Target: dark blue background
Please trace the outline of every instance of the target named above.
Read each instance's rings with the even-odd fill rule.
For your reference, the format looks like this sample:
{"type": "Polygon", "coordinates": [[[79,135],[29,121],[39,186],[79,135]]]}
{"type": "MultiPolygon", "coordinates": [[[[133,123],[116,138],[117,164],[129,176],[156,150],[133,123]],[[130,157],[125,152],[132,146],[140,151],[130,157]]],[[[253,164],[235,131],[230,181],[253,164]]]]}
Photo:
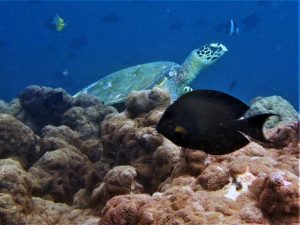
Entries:
{"type": "Polygon", "coordinates": [[[298,1],[259,2],[255,1],[244,2],[240,1],[234,2],[223,1],[215,2],[196,1],[190,2],[167,1],[163,2],[66,2],[23,1],[25,2],[0,2],[0,98],[8,101],[17,96],[25,86],[35,84],[56,87],[62,87],[72,94],[107,74],[134,65],[154,61],[167,60],[181,63],[191,50],[211,42],[222,42],[228,47],[229,51],[224,57],[208,69],[202,72],[192,85],[195,88],[217,89],[231,94],[243,100],[247,103],[256,96],[280,95],[298,107],[298,1]],[[239,34],[231,37],[224,33],[215,31],[213,27],[218,24],[227,22],[232,18],[237,21],[241,30],[239,34]],[[52,19],[57,12],[67,23],[66,29],[61,32],[57,32],[46,27],[45,23],[52,19]],[[256,15],[257,23],[248,29],[244,26],[242,19],[252,14],[256,15]],[[74,47],[70,46],[73,39],[85,36],[86,41],[74,47]],[[103,21],[104,17],[111,14],[115,16],[115,21],[103,21]],[[63,76],[62,71],[68,69],[69,76],[63,76]]]}

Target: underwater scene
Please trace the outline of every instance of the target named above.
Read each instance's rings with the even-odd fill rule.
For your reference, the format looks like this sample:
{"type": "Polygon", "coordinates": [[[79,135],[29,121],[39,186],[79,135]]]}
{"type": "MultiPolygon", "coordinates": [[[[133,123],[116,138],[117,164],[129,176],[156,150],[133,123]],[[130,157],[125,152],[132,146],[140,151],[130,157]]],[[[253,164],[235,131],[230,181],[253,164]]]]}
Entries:
{"type": "Polygon", "coordinates": [[[240,1],[67,1],[24,0],[20,1],[0,1],[0,225],[63,225],[67,224],[90,225],[186,225],[244,224],[291,225],[300,224],[299,109],[299,2],[262,0],[240,1]]]}

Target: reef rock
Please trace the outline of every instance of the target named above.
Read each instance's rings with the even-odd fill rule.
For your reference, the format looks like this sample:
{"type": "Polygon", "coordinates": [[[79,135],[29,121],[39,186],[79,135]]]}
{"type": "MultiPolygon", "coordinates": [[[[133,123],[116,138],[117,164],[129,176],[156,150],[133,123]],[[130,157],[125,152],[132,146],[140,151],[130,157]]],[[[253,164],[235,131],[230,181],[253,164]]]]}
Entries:
{"type": "Polygon", "coordinates": [[[36,197],[32,197],[32,184],[30,174],[24,171],[20,163],[11,159],[0,159],[0,224],[10,224],[14,225],[21,224],[45,224],[49,225],[62,224],[78,224],[95,225],[99,223],[100,218],[95,216],[91,215],[90,210],[83,210],[75,209],[65,204],[60,203],[56,203],[36,197]]]}
{"type": "Polygon", "coordinates": [[[74,106],[78,106],[79,107],[85,108],[93,106],[103,106],[102,102],[96,97],[92,95],[84,93],[81,93],[81,94],[75,97],[75,99],[74,106]]]}
{"type": "Polygon", "coordinates": [[[40,196],[44,198],[53,200],[56,202],[62,202],[70,204],[73,202],[73,195],[80,189],[84,187],[86,179],[87,174],[91,167],[91,163],[89,162],[88,158],[75,148],[71,146],[63,148],[53,151],[45,153],[29,170],[33,184],[33,194],[36,196],[40,196]]]}
{"type": "MultiPolygon", "coordinates": [[[[299,165],[299,140],[298,145],[294,144],[280,149],[266,149],[256,143],[252,142],[243,148],[230,154],[217,156],[208,155],[200,151],[184,150],[184,157],[176,162],[171,175],[159,188],[160,192],[156,192],[151,195],[123,195],[115,197],[108,201],[102,212],[103,217],[99,223],[107,225],[126,224],[133,222],[133,224],[257,224],[294,224],[298,221],[300,208],[299,201],[299,173],[296,169],[299,165]],[[292,160],[283,160],[288,158],[292,160]],[[123,212],[131,212],[127,214],[123,212]]],[[[294,136],[298,125],[287,125],[289,129],[280,128],[287,131],[286,136],[293,140],[290,136],[294,136]]],[[[276,133],[271,133],[270,137],[276,138],[276,133]]]]}
{"type": "Polygon", "coordinates": [[[43,127],[50,124],[53,125],[59,125],[61,122],[61,118],[64,112],[71,108],[74,102],[73,98],[66,92],[60,88],[55,89],[33,85],[28,87],[23,90],[19,97],[22,107],[25,112],[25,116],[24,120],[30,120],[34,122],[35,128],[37,132],[43,127]]]}
{"type": "Polygon", "coordinates": [[[140,91],[132,92],[127,98],[125,102],[125,107],[127,111],[130,118],[134,118],[144,113],[146,113],[155,108],[159,106],[168,105],[170,104],[170,96],[167,90],[158,88],[153,88],[152,90],[146,91],[140,91]]]}
{"type": "Polygon", "coordinates": [[[291,123],[281,123],[274,128],[266,130],[265,135],[273,143],[268,147],[252,141],[241,149],[226,155],[209,155],[202,151],[178,147],[157,132],[155,127],[169,102],[169,94],[159,89],[134,93],[126,100],[125,111],[118,113],[114,108],[105,106],[96,98],[88,95],[83,95],[73,98],[61,90],[34,86],[25,89],[21,97],[8,104],[0,103],[0,111],[10,113],[0,115],[0,224],[49,224],[123,225],[127,224],[144,225],[171,224],[264,224],[272,225],[297,224],[300,216],[299,188],[299,121],[291,123]],[[50,116],[52,110],[59,110],[50,116]],[[59,105],[52,105],[57,100],[59,105]]]}
{"type": "Polygon", "coordinates": [[[300,208],[300,201],[299,203],[300,195],[299,190],[300,186],[298,177],[288,171],[276,171],[272,172],[265,178],[261,193],[258,194],[259,201],[259,205],[263,210],[266,213],[273,217],[278,218],[282,216],[290,215],[295,216],[299,216],[300,208]]]}
{"type": "Polygon", "coordinates": [[[35,150],[36,150],[35,146],[37,142],[37,138],[31,129],[10,115],[6,114],[0,114],[0,158],[9,158],[7,157],[17,158],[26,167],[30,165],[35,159],[35,150]]]}
{"type": "Polygon", "coordinates": [[[108,200],[117,195],[122,195],[132,193],[140,193],[144,190],[143,186],[136,181],[137,173],[134,167],[128,166],[117,166],[108,172],[104,178],[104,182],[94,189],[91,197],[91,201],[93,205],[98,207],[105,204],[108,200]]]}
{"type": "Polygon", "coordinates": [[[10,110],[9,104],[1,100],[0,101],[0,113],[9,114],[11,113],[11,108],[10,110]]]}
{"type": "Polygon", "coordinates": [[[280,116],[274,116],[268,119],[263,127],[268,128],[273,128],[277,126],[278,124],[295,122],[299,120],[299,114],[293,107],[290,103],[281,97],[274,95],[276,96],[264,97],[258,97],[252,100],[252,104],[251,104],[250,108],[244,116],[248,117],[262,113],[273,113],[278,115],[280,116]]]}
{"type": "Polygon", "coordinates": [[[81,138],[84,140],[86,140],[90,138],[94,138],[98,137],[99,124],[103,120],[105,116],[111,113],[117,112],[113,107],[100,105],[101,104],[97,104],[97,105],[84,108],[77,106],[70,109],[65,113],[64,114],[62,118],[62,124],[69,126],[71,128],[79,133],[81,138]]]}
{"type": "Polygon", "coordinates": [[[0,220],[0,224],[19,224],[23,222],[22,214],[24,213],[26,214],[31,212],[33,205],[31,198],[31,193],[32,185],[30,177],[23,169],[19,162],[11,159],[0,159],[0,220]]]}
{"type": "Polygon", "coordinates": [[[105,119],[101,124],[100,129],[100,135],[102,140],[103,148],[103,154],[106,158],[110,159],[117,164],[129,164],[129,162],[136,159],[141,156],[152,153],[155,151],[158,146],[162,144],[162,137],[158,135],[156,130],[151,127],[139,127],[139,121],[130,119],[124,114],[113,114],[105,119]]]}
{"type": "Polygon", "coordinates": [[[95,139],[90,139],[84,142],[83,143],[80,148],[80,151],[88,157],[91,162],[95,162],[99,161],[103,153],[103,146],[101,142],[99,140],[95,139]]]}

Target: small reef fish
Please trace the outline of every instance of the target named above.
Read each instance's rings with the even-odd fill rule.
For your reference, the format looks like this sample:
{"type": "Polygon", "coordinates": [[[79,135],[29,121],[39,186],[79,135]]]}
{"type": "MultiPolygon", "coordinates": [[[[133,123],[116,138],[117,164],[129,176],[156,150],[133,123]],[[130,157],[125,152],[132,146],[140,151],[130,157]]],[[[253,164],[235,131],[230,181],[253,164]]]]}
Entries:
{"type": "Polygon", "coordinates": [[[156,130],[177,145],[182,147],[204,151],[209,154],[218,155],[226,154],[237,150],[246,145],[250,142],[249,138],[252,138],[262,143],[272,143],[264,137],[262,127],[265,121],[271,116],[278,116],[275,114],[269,113],[256,115],[251,117],[246,118],[242,117],[249,108],[246,104],[232,96],[224,93],[212,90],[195,90],[181,96],[180,98],[167,108],[157,125],[156,130]]]}
{"type": "Polygon", "coordinates": [[[213,27],[213,30],[217,32],[224,33],[228,34],[229,36],[233,36],[238,34],[240,29],[239,28],[237,25],[237,24],[233,19],[229,19],[231,20],[227,23],[218,24],[213,27]]]}
{"type": "Polygon", "coordinates": [[[67,25],[64,20],[64,19],[60,17],[58,13],[57,12],[53,20],[53,24],[56,31],[60,32],[65,29],[66,25],[67,25]]]}
{"type": "Polygon", "coordinates": [[[239,33],[239,28],[236,23],[232,18],[230,21],[229,34],[228,32],[229,36],[231,36],[235,35],[239,33]]]}

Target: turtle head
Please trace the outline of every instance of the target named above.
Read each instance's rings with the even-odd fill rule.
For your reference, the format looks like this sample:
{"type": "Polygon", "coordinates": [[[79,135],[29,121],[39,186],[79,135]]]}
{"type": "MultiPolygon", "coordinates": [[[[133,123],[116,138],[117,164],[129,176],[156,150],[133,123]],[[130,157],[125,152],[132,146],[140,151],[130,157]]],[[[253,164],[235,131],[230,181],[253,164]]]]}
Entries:
{"type": "Polygon", "coordinates": [[[197,60],[200,60],[202,65],[210,65],[216,61],[218,59],[224,55],[226,51],[228,51],[226,47],[222,44],[218,43],[212,43],[205,45],[202,47],[194,50],[197,55],[200,58],[197,60]]]}
{"type": "Polygon", "coordinates": [[[203,46],[203,47],[193,50],[181,65],[181,72],[178,77],[180,82],[177,82],[177,86],[179,86],[182,91],[184,87],[189,85],[198,75],[204,68],[211,65],[224,55],[226,51],[228,51],[226,47],[223,44],[219,43],[212,43],[208,44],[203,46]]]}

